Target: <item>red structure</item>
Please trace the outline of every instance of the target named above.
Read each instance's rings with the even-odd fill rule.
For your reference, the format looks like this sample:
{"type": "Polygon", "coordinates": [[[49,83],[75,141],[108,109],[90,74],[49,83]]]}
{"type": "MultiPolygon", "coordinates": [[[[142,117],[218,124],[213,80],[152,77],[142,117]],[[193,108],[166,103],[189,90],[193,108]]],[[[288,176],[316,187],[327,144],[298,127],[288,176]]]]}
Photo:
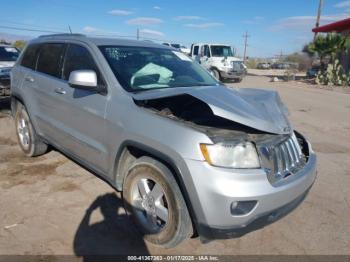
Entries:
{"type": "Polygon", "coordinates": [[[350,18],[342,20],[336,22],[325,25],[312,29],[313,32],[318,33],[336,32],[341,33],[345,31],[350,30],[350,18]]]}

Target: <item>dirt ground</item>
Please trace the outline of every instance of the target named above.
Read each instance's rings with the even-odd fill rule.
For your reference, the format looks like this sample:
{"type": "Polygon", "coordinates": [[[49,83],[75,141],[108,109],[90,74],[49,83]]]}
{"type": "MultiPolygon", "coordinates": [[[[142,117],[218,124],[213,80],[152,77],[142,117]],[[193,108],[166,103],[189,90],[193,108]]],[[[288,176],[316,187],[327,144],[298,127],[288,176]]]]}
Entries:
{"type": "Polygon", "coordinates": [[[262,87],[277,90],[290,110],[290,117],[295,127],[310,139],[318,156],[318,178],[306,199],[299,207],[286,217],[262,229],[248,234],[238,239],[223,240],[202,244],[198,239],[190,239],[175,249],[165,250],[144,242],[125,215],[119,194],[114,193],[113,189],[103,181],[68,159],[58,152],[53,151],[41,157],[30,159],[23,156],[17,144],[13,121],[7,114],[8,102],[3,99],[0,103],[0,254],[73,254],[80,257],[89,254],[218,254],[350,254],[350,95],[331,91],[308,88],[303,84],[293,83],[270,83],[268,78],[248,76],[238,87],[262,87]]]}

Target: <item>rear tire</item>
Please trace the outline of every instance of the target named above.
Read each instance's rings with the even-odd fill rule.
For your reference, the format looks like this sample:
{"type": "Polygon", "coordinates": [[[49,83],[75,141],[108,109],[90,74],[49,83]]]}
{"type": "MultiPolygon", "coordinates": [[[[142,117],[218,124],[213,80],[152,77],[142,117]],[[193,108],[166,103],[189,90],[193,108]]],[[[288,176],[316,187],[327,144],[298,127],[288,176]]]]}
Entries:
{"type": "Polygon", "coordinates": [[[31,122],[28,114],[25,108],[21,103],[17,103],[15,115],[15,119],[16,131],[18,142],[21,148],[25,155],[29,157],[33,157],[41,155],[47,152],[48,147],[45,143],[40,140],[35,131],[31,122]]]}
{"type": "Polygon", "coordinates": [[[178,185],[171,172],[165,165],[149,157],[141,157],[132,165],[127,174],[123,186],[123,198],[127,214],[132,217],[138,229],[147,241],[165,248],[173,248],[191,236],[193,233],[192,223],[184,200],[178,185]]]}

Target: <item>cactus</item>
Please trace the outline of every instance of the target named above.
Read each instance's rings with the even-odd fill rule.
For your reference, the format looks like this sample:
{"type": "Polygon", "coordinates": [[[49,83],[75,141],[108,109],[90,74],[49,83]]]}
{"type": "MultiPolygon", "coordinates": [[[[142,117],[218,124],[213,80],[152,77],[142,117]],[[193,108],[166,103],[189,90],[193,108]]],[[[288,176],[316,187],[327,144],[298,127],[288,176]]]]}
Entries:
{"type": "Polygon", "coordinates": [[[326,69],[319,72],[316,77],[316,80],[315,80],[317,84],[326,85],[331,84],[329,85],[341,86],[348,85],[350,81],[350,76],[344,73],[344,71],[338,59],[335,59],[333,63],[329,64],[328,65],[326,69]]]}

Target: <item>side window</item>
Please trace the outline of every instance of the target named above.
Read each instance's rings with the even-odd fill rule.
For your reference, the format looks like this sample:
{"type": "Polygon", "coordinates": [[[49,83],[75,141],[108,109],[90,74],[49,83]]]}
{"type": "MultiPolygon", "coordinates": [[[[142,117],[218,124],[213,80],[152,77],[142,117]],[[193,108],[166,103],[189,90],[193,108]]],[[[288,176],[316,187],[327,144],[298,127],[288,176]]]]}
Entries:
{"type": "Polygon", "coordinates": [[[204,56],[210,57],[210,54],[209,47],[210,46],[206,45],[204,47],[204,56]]]}
{"type": "Polygon", "coordinates": [[[194,46],[193,55],[198,55],[199,47],[200,46],[194,46]]]}
{"type": "Polygon", "coordinates": [[[35,69],[37,58],[39,47],[39,45],[37,44],[32,44],[27,47],[23,56],[21,63],[22,66],[35,70],[35,69]]]}
{"type": "Polygon", "coordinates": [[[68,80],[71,72],[77,70],[92,70],[96,72],[98,79],[99,84],[101,84],[101,79],[98,68],[97,67],[90,53],[85,47],[78,45],[74,44],[70,44],[68,47],[66,54],[64,65],[63,74],[63,78],[64,80],[68,80]]]}
{"type": "Polygon", "coordinates": [[[43,44],[40,49],[38,61],[37,66],[37,71],[56,77],[60,78],[60,66],[63,52],[64,48],[64,44],[60,43],[50,43],[48,44],[43,44]]]}

